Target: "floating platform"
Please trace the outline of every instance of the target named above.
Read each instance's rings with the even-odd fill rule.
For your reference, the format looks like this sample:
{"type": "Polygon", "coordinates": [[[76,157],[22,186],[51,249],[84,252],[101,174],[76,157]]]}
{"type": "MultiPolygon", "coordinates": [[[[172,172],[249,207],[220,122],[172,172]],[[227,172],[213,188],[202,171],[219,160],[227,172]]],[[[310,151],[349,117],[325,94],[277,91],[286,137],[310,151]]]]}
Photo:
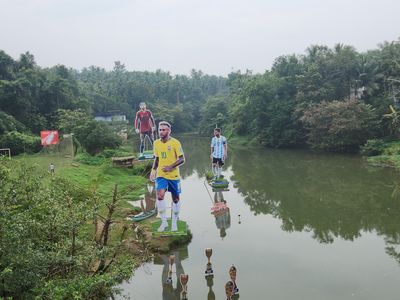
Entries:
{"type": "Polygon", "coordinates": [[[176,231],[170,231],[171,227],[171,222],[173,221],[169,218],[168,223],[169,227],[165,230],[167,231],[159,232],[157,230],[161,224],[161,220],[159,219],[156,221],[151,223],[152,232],[153,236],[184,236],[188,235],[188,227],[186,222],[184,221],[178,220],[177,224],[178,230],[176,231]]]}
{"type": "Polygon", "coordinates": [[[139,222],[149,218],[157,214],[157,209],[155,208],[151,210],[146,212],[143,212],[133,216],[132,219],[132,221],[139,222]]]}
{"type": "Polygon", "coordinates": [[[223,178],[222,179],[214,180],[213,180],[209,182],[210,186],[214,189],[219,189],[217,190],[223,189],[227,189],[229,186],[229,181],[223,178]]]}
{"type": "Polygon", "coordinates": [[[212,188],[212,192],[223,192],[230,191],[230,189],[228,188],[212,188]]]}

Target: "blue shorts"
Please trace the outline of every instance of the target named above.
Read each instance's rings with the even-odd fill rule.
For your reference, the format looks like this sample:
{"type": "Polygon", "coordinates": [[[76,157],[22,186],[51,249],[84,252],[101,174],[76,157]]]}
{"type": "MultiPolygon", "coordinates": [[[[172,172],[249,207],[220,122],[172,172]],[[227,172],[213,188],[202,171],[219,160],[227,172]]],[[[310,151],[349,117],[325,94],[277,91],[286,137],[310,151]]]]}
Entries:
{"type": "Polygon", "coordinates": [[[156,180],[156,190],[166,190],[170,192],[174,196],[179,196],[179,195],[181,192],[180,180],[173,180],[167,179],[163,177],[157,177],[156,180]]]}

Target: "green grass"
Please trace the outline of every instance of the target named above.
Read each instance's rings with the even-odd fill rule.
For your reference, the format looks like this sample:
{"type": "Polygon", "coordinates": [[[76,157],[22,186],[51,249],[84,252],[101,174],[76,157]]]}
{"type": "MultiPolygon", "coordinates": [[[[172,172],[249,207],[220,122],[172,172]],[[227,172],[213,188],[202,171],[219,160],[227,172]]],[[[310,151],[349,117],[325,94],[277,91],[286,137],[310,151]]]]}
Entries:
{"type": "Polygon", "coordinates": [[[146,178],[142,176],[145,172],[144,166],[139,166],[134,169],[120,168],[112,167],[110,159],[105,160],[103,164],[99,165],[89,165],[75,162],[72,158],[67,158],[51,154],[37,154],[33,155],[21,155],[12,159],[22,160],[30,164],[36,164],[41,172],[42,170],[49,175],[45,179],[50,181],[51,176],[49,172],[49,166],[52,162],[55,166],[55,174],[70,181],[79,186],[90,191],[95,192],[99,195],[101,206],[101,212],[105,212],[106,208],[104,204],[110,202],[112,198],[115,184],[118,184],[118,190],[123,200],[119,202],[119,208],[115,213],[114,217],[121,218],[125,218],[128,213],[132,210],[132,206],[125,200],[129,200],[134,201],[139,199],[144,192],[145,183],[148,182],[146,178]]]}
{"type": "Polygon", "coordinates": [[[178,230],[174,232],[170,231],[171,225],[171,219],[167,220],[169,225],[168,230],[167,230],[163,232],[158,232],[157,230],[161,224],[161,220],[159,219],[151,223],[151,227],[153,235],[156,236],[172,236],[187,235],[188,233],[187,223],[184,221],[178,220],[177,224],[178,230]]]}
{"type": "Polygon", "coordinates": [[[371,165],[375,166],[388,167],[400,168],[400,142],[396,141],[392,141],[392,142],[385,143],[383,147],[383,155],[371,156],[367,158],[367,162],[371,165]]]}
{"type": "Polygon", "coordinates": [[[383,153],[383,155],[392,155],[397,156],[395,155],[400,155],[400,142],[394,141],[396,142],[393,142],[385,143],[383,153]]]}
{"type": "Polygon", "coordinates": [[[29,163],[33,163],[38,165],[40,169],[44,170],[45,171],[49,171],[49,167],[50,163],[54,164],[56,168],[56,172],[63,170],[65,167],[70,166],[73,161],[73,159],[68,157],[67,158],[63,156],[55,154],[45,154],[39,153],[37,154],[29,155],[25,154],[14,157],[12,157],[12,159],[21,160],[29,163]]]}
{"type": "MultiPolygon", "coordinates": [[[[118,184],[118,188],[120,199],[117,204],[117,208],[113,215],[114,224],[111,229],[110,236],[110,244],[115,245],[119,244],[119,240],[124,226],[130,226],[133,222],[126,219],[127,215],[132,214],[134,208],[126,200],[134,201],[138,200],[145,190],[145,186],[147,179],[143,176],[146,170],[143,165],[136,166],[132,169],[112,167],[110,158],[104,160],[103,164],[99,165],[89,165],[77,162],[71,158],[67,158],[54,154],[41,154],[31,155],[21,155],[12,159],[22,160],[29,164],[35,164],[39,168],[38,172],[43,172],[48,175],[44,177],[44,183],[50,182],[52,177],[49,171],[49,166],[52,162],[55,166],[55,176],[64,178],[79,186],[92,192],[96,191],[96,193],[99,197],[99,214],[105,216],[108,211],[105,203],[111,203],[115,184],[118,184]]],[[[80,236],[92,238],[94,231],[94,225],[90,222],[81,228],[80,236]]],[[[128,231],[129,236],[132,236],[133,231],[128,231]]]]}
{"type": "Polygon", "coordinates": [[[378,155],[380,156],[376,156],[368,157],[367,160],[368,163],[373,166],[388,167],[400,168],[400,155],[378,155]]]}
{"type": "Polygon", "coordinates": [[[133,169],[118,168],[112,167],[107,163],[97,166],[93,166],[82,164],[75,166],[71,165],[66,167],[60,172],[60,176],[67,178],[81,186],[98,192],[101,197],[111,197],[114,189],[115,184],[118,184],[118,190],[124,194],[124,198],[132,200],[137,199],[140,194],[144,192],[143,187],[146,180],[144,177],[133,174],[133,169]]]}
{"type": "MultiPolygon", "coordinates": [[[[99,197],[99,214],[105,216],[107,212],[106,203],[111,202],[113,193],[114,185],[118,184],[119,190],[123,195],[113,216],[114,222],[110,234],[110,245],[118,245],[124,225],[130,227],[132,221],[125,218],[134,212],[134,208],[126,200],[138,200],[145,190],[147,178],[143,176],[149,170],[145,168],[148,162],[136,165],[132,169],[112,167],[111,163],[111,159],[106,159],[102,165],[90,165],[77,162],[72,159],[50,154],[39,154],[35,155],[24,155],[12,159],[24,160],[28,163],[36,164],[43,171],[49,175],[44,178],[49,181],[52,177],[49,171],[49,163],[54,163],[56,176],[68,179],[74,184],[91,191],[95,191],[99,197]]],[[[187,227],[186,222],[178,221],[178,232],[170,233],[168,238],[164,238],[165,232],[163,236],[155,235],[151,240],[153,251],[163,251],[168,252],[171,247],[189,242],[191,238],[191,234],[187,227]]],[[[82,238],[87,237],[92,238],[94,231],[94,225],[89,221],[81,230],[79,234],[82,238]]],[[[145,220],[141,223],[143,228],[147,228],[148,231],[154,231],[151,226],[158,228],[157,221],[153,224],[155,217],[145,220]]],[[[129,229],[127,238],[133,236],[133,231],[129,229]]]]}

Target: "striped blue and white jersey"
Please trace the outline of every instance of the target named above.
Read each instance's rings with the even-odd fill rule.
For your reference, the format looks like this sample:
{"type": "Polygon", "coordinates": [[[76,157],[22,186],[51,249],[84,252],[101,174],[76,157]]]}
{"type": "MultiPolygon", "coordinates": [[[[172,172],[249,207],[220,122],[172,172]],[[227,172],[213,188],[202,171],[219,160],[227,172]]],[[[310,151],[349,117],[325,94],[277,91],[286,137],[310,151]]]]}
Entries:
{"type": "Polygon", "coordinates": [[[222,135],[218,138],[214,136],[211,141],[211,147],[213,147],[213,157],[218,158],[223,158],[224,156],[224,146],[227,142],[226,138],[222,135]]]}

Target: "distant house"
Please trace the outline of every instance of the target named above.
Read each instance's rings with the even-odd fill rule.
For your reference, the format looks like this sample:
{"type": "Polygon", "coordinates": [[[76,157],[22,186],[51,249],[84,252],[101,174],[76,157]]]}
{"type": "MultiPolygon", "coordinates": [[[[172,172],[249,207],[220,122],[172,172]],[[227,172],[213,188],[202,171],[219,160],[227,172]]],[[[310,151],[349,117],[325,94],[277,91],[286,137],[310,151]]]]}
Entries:
{"type": "Polygon", "coordinates": [[[116,112],[108,112],[104,113],[101,113],[95,114],[95,120],[99,121],[110,122],[114,121],[127,122],[126,115],[116,112]]]}

